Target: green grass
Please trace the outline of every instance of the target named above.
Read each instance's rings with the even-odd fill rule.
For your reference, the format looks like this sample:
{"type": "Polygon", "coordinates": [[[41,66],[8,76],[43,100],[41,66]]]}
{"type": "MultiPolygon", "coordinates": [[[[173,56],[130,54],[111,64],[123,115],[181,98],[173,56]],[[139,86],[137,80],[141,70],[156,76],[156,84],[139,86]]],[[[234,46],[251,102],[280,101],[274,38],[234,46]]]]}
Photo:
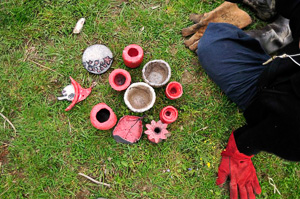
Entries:
{"type": "MultiPolygon", "coordinates": [[[[73,0],[39,1],[11,1],[0,1],[0,75],[0,112],[12,122],[17,130],[16,138],[12,128],[0,116],[0,154],[8,151],[0,166],[0,198],[192,198],[230,198],[228,189],[220,188],[215,185],[217,171],[220,160],[220,153],[225,146],[231,131],[244,124],[243,116],[236,106],[230,102],[219,89],[207,76],[197,61],[197,57],[184,46],[180,30],[192,24],[188,19],[189,13],[205,13],[217,7],[222,1],[204,1],[181,0],[177,1],[153,0],[77,1],[73,0]],[[167,141],[157,144],[150,143],[144,134],[138,144],[130,145],[116,143],[111,134],[111,130],[101,131],[94,128],[90,123],[89,114],[94,105],[104,102],[111,107],[119,118],[125,115],[142,115],[131,112],[123,101],[123,92],[114,91],[108,84],[108,75],[113,69],[120,68],[128,70],[132,77],[132,82],[142,81],[141,68],[133,69],[126,68],[122,59],[122,49],[131,43],[135,43],[143,47],[145,55],[142,65],[153,59],[162,59],[168,62],[173,70],[171,80],[182,82],[184,89],[184,95],[176,101],[168,100],[164,94],[164,88],[156,88],[157,100],[154,107],[145,113],[149,116],[143,120],[145,124],[158,119],[160,110],[167,105],[174,105],[179,111],[179,119],[174,123],[169,125],[168,130],[173,134],[167,141]],[[97,43],[107,45],[115,55],[112,69],[100,76],[89,74],[81,65],[81,56],[86,47],[97,43]],[[94,80],[98,83],[88,98],[78,104],[69,112],[64,111],[70,102],[56,100],[63,88],[70,83],[69,76],[71,76],[87,89],[94,80]],[[80,35],[72,35],[72,29],[80,17],[86,17],[86,22],[80,35]],[[97,180],[111,184],[111,188],[97,185],[78,175],[79,171],[97,180]],[[41,67],[33,62],[40,63],[56,72],[41,67]]],[[[253,158],[263,193],[256,198],[300,198],[300,163],[288,162],[270,154],[261,153],[253,158]],[[273,188],[268,181],[268,177],[272,178],[282,195],[273,192],[273,188]]],[[[261,23],[256,19],[254,27],[261,23]]]]}

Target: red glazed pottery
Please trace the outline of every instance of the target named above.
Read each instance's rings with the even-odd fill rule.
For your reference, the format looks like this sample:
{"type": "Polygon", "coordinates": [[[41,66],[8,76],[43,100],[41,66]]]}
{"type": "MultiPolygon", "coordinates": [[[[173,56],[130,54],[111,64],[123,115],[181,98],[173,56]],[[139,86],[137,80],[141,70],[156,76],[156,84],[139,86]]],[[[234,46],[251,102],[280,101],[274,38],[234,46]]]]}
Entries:
{"type": "Polygon", "coordinates": [[[116,124],[117,120],[117,118],[115,114],[111,108],[107,105],[104,103],[99,103],[93,107],[90,114],[90,118],[92,125],[96,128],[100,130],[107,130],[112,128],[116,124]]]}
{"type": "Polygon", "coordinates": [[[160,115],[160,119],[163,123],[168,124],[173,123],[178,117],[178,112],[176,108],[172,106],[169,106],[165,107],[161,110],[160,115]]]}
{"type": "Polygon", "coordinates": [[[118,122],[116,126],[113,131],[113,136],[116,141],[122,143],[131,144],[135,143],[141,138],[143,130],[143,126],[142,121],[143,117],[134,116],[128,115],[124,116],[118,121],[118,122]]]}
{"type": "Polygon", "coordinates": [[[148,136],[148,140],[154,143],[158,143],[162,141],[162,140],[166,140],[171,134],[166,128],[167,128],[168,124],[162,123],[161,121],[155,122],[153,119],[150,124],[146,124],[146,126],[147,130],[144,133],[148,136]]]}
{"type": "Polygon", "coordinates": [[[183,90],[182,86],[179,82],[173,81],[168,84],[166,88],[165,93],[167,97],[168,98],[172,100],[174,100],[182,96],[183,92],[183,90]]]}
{"type": "Polygon", "coordinates": [[[70,110],[74,107],[76,103],[78,103],[83,100],[87,98],[91,92],[92,89],[94,85],[93,85],[89,88],[85,89],[81,87],[81,85],[77,82],[71,77],[70,76],[71,84],[71,85],[66,86],[63,90],[62,92],[63,96],[59,97],[58,96],[58,100],[65,100],[72,101],[70,105],[65,109],[65,111],[69,111],[70,110]]]}
{"type": "Polygon", "coordinates": [[[144,55],[143,49],[138,45],[134,44],[129,44],[131,45],[126,46],[123,51],[122,55],[123,59],[125,65],[130,68],[134,68],[138,67],[142,63],[144,55]]]}
{"type": "Polygon", "coordinates": [[[131,82],[131,78],[130,74],[126,70],[120,69],[116,69],[110,73],[109,78],[109,83],[114,90],[120,91],[124,90],[129,86],[131,82]]]}

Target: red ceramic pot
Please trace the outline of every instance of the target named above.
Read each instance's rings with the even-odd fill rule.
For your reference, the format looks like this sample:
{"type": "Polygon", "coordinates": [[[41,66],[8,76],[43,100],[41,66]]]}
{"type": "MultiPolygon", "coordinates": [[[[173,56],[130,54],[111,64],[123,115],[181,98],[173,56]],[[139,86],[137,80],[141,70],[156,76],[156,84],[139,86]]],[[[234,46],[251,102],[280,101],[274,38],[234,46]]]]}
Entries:
{"type": "Polygon", "coordinates": [[[117,122],[117,118],[114,112],[113,111],[109,106],[104,103],[99,103],[93,107],[91,112],[90,115],[90,119],[93,126],[98,129],[103,130],[107,130],[112,128],[116,123],[117,122]]]}
{"type": "Polygon", "coordinates": [[[169,106],[165,107],[161,110],[160,115],[160,119],[163,123],[168,124],[173,123],[178,117],[178,112],[176,108],[172,106],[169,106]]]}
{"type": "Polygon", "coordinates": [[[114,90],[120,91],[124,90],[129,86],[131,82],[131,78],[130,74],[126,70],[120,69],[116,69],[110,73],[109,78],[109,83],[114,90]]]}
{"type": "Polygon", "coordinates": [[[130,68],[134,68],[138,67],[142,63],[144,55],[143,49],[138,45],[134,44],[129,44],[131,45],[126,46],[123,51],[122,55],[125,65],[130,68]]]}
{"type": "Polygon", "coordinates": [[[179,82],[173,81],[174,82],[170,82],[167,86],[165,92],[166,95],[169,99],[174,100],[182,96],[183,92],[183,90],[182,86],[179,82]]]}

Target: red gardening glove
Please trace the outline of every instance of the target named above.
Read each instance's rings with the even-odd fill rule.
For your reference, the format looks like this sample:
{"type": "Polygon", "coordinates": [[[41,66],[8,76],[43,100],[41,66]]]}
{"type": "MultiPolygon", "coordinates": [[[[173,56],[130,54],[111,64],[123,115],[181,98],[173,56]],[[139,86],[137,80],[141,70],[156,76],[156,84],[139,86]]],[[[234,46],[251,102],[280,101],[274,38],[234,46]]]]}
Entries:
{"type": "Polygon", "coordinates": [[[253,193],[259,194],[261,193],[261,189],[257,178],[255,169],[251,160],[252,156],[248,156],[239,152],[236,145],[233,133],[232,133],[229,139],[226,149],[221,153],[222,157],[221,163],[218,170],[218,177],[216,181],[217,185],[221,186],[225,183],[227,178],[230,177],[230,199],[238,199],[238,189],[239,193],[241,199],[255,199],[255,194],[253,193]]]}

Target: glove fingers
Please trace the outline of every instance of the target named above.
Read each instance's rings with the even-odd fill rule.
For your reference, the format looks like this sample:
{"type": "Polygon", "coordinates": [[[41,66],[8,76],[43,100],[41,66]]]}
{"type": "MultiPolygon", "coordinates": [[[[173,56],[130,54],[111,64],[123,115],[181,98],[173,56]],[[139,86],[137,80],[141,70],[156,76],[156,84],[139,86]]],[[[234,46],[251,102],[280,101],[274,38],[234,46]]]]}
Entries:
{"type": "Polygon", "coordinates": [[[183,37],[188,36],[195,33],[196,32],[202,27],[202,24],[198,23],[196,24],[195,24],[186,28],[183,28],[181,32],[183,37]]]}
{"type": "Polygon", "coordinates": [[[261,188],[259,184],[259,182],[257,176],[255,176],[255,178],[253,182],[253,188],[256,194],[260,194],[261,192],[261,188]]]}
{"type": "Polygon", "coordinates": [[[235,183],[230,182],[230,199],[238,199],[237,184],[235,183]]]}
{"type": "Polygon", "coordinates": [[[196,41],[191,45],[189,47],[190,50],[195,51],[197,50],[198,46],[199,40],[196,41]]]}
{"type": "Polygon", "coordinates": [[[251,199],[255,199],[255,194],[253,192],[253,188],[251,183],[248,183],[246,186],[247,191],[248,195],[248,198],[251,199]]]}
{"type": "Polygon", "coordinates": [[[216,181],[216,184],[221,187],[222,187],[222,186],[226,181],[229,175],[229,158],[227,157],[222,157],[222,159],[218,169],[218,177],[216,181]]]}
{"type": "Polygon", "coordinates": [[[202,37],[202,33],[201,35],[199,34],[195,34],[189,39],[184,41],[185,46],[188,47],[195,43],[197,41],[202,37]]]}
{"type": "Polygon", "coordinates": [[[246,187],[244,186],[239,186],[240,199],[248,199],[246,187]]]}
{"type": "Polygon", "coordinates": [[[190,15],[189,18],[189,19],[195,23],[201,22],[199,21],[203,18],[204,14],[194,14],[194,13],[190,15]]]}
{"type": "Polygon", "coordinates": [[[216,181],[216,184],[221,187],[223,186],[223,185],[226,181],[228,177],[228,173],[226,171],[219,169],[218,173],[218,177],[216,181]]]}
{"type": "Polygon", "coordinates": [[[195,43],[197,41],[202,37],[205,30],[205,27],[201,27],[203,28],[199,29],[199,31],[197,31],[194,35],[184,42],[185,46],[188,47],[195,43]]]}

